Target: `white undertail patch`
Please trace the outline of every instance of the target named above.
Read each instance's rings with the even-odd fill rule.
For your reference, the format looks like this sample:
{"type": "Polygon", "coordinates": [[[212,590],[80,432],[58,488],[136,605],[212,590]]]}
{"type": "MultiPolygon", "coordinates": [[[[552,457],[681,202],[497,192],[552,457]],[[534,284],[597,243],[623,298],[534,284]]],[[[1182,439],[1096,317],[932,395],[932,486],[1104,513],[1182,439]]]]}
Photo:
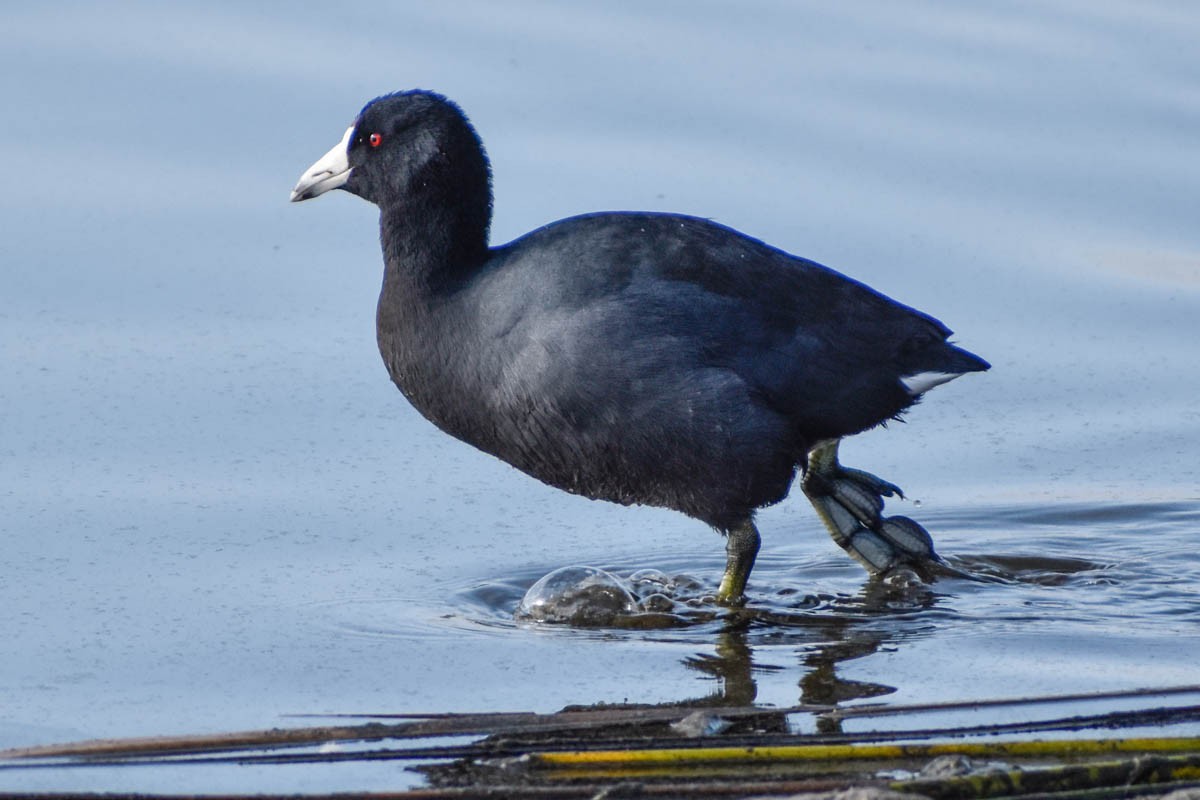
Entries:
{"type": "Polygon", "coordinates": [[[930,389],[959,377],[962,373],[952,373],[929,371],[901,377],[900,380],[910,395],[917,396],[922,394],[930,389]]]}

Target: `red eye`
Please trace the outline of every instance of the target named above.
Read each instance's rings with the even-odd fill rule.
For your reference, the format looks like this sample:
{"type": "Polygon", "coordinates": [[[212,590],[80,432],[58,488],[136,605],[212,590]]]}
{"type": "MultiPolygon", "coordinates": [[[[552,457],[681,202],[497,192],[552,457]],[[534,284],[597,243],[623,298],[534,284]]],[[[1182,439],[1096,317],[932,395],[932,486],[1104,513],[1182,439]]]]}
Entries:
{"type": "Polygon", "coordinates": [[[371,133],[368,138],[369,145],[373,147],[378,147],[382,142],[382,138],[381,134],[377,133],[371,133]]]}

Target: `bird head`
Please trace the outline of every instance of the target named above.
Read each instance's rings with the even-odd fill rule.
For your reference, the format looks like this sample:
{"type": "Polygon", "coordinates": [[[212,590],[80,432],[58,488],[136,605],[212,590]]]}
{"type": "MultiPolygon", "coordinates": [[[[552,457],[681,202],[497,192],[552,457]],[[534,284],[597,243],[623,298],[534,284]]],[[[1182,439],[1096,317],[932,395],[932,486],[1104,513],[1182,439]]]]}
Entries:
{"type": "Polygon", "coordinates": [[[482,192],[490,208],[490,171],[481,142],[462,111],[448,99],[431,91],[414,90],[381,96],[367,103],[337,144],[304,172],[290,195],[293,202],[311,199],[334,189],[344,189],[383,208],[394,203],[410,202],[428,193],[451,193],[460,197],[482,192]]]}

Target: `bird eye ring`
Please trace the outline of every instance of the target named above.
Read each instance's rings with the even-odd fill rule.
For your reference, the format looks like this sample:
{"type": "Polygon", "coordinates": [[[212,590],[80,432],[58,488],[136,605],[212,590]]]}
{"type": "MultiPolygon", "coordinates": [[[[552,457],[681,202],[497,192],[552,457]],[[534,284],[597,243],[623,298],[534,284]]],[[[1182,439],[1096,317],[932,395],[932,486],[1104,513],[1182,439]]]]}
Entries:
{"type": "Polygon", "coordinates": [[[381,134],[377,133],[371,133],[368,138],[368,141],[371,147],[378,147],[382,142],[382,138],[381,134]]]}

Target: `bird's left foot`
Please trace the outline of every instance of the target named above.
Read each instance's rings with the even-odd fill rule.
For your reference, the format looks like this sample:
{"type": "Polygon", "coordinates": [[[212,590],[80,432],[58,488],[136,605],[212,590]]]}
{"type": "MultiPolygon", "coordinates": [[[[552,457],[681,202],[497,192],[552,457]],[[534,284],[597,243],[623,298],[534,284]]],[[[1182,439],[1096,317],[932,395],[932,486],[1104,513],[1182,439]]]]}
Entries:
{"type": "Polygon", "coordinates": [[[920,574],[942,561],[934,551],[931,537],[925,529],[913,520],[903,516],[883,517],[884,497],[904,496],[898,487],[867,472],[843,467],[837,459],[838,439],[817,444],[809,453],[802,481],[802,488],[828,529],[833,540],[873,574],[881,574],[902,566],[912,567],[920,574]]]}
{"type": "Polygon", "coordinates": [[[723,605],[736,607],[745,604],[745,588],[760,545],[760,537],[751,516],[724,531],[727,538],[727,561],[726,568],[717,593],[717,602],[723,605]]]}

